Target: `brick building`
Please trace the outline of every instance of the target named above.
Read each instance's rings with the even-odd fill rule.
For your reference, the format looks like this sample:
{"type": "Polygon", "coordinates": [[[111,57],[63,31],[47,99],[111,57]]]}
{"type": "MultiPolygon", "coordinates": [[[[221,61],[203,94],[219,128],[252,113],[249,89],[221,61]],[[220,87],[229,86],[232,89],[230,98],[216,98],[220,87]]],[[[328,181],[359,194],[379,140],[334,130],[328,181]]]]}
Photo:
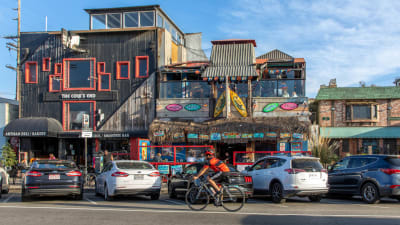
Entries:
{"type": "Polygon", "coordinates": [[[316,100],[318,104],[318,113],[317,120],[320,127],[320,135],[329,138],[340,141],[341,145],[339,153],[342,157],[349,154],[394,154],[398,155],[400,152],[400,86],[386,87],[336,87],[333,81],[328,87],[322,86],[318,93],[316,100]]]}

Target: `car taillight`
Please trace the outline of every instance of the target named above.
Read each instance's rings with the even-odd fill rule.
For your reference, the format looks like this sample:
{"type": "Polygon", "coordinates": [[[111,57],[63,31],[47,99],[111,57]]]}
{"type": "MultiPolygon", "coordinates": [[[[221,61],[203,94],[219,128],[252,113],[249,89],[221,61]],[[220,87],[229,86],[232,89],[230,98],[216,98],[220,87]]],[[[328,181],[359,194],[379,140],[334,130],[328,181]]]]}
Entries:
{"type": "Polygon", "coordinates": [[[83,174],[79,171],[71,171],[65,174],[68,176],[80,176],[83,174]]]}
{"type": "Polygon", "coordinates": [[[400,169],[381,169],[381,171],[389,175],[400,173],[400,169]]]}
{"type": "Polygon", "coordinates": [[[325,169],[321,169],[320,173],[321,172],[327,173],[327,170],[325,169]]]}
{"type": "Polygon", "coordinates": [[[245,176],[244,179],[245,179],[245,183],[252,183],[252,177],[250,176],[245,176]]]}
{"type": "Polygon", "coordinates": [[[391,185],[390,188],[394,189],[395,188],[400,187],[400,185],[391,185]]]}
{"type": "Polygon", "coordinates": [[[288,174],[294,174],[302,172],[307,172],[305,170],[301,169],[295,169],[289,168],[291,169],[285,169],[284,171],[288,172],[288,174]]]}
{"type": "Polygon", "coordinates": [[[26,173],[26,176],[35,177],[39,177],[43,175],[41,172],[35,171],[30,171],[26,173]]]}
{"type": "Polygon", "coordinates": [[[160,175],[160,173],[158,172],[153,172],[149,174],[149,176],[154,177],[159,177],[160,175]]]}
{"type": "Polygon", "coordinates": [[[117,177],[128,177],[129,175],[130,174],[123,172],[121,172],[117,171],[119,172],[115,172],[110,176],[117,177]]]}

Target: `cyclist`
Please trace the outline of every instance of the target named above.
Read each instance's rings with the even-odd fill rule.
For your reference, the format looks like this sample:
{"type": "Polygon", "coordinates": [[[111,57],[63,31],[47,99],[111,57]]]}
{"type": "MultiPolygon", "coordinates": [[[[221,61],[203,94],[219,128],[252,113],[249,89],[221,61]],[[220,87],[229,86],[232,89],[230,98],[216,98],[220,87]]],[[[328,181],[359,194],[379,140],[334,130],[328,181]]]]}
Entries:
{"type": "Polygon", "coordinates": [[[197,179],[209,170],[207,169],[211,168],[215,173],[210,177],[209,175],[207,178],[208,182],[213,186],[217,193],[215,194],[220,194],[220,189],[215,182],[220,182],[225,178],[227,174],[225,173],[230,172],[230,171],[228,166],[220,160],[216,158],[215,159],[214,153],[210,151],[206,151],[205,153],[206,157],[205,165],[204,166],[197,176],[192,177],[195,181],[197,179]]]}

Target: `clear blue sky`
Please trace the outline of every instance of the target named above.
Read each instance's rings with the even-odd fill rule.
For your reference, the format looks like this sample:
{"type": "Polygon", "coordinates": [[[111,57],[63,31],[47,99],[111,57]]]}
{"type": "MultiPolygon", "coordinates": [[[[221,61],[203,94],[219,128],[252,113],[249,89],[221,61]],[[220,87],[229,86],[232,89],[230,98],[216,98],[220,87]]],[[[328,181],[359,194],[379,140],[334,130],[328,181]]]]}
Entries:
{"type": "MultiPolygon", "coordinates": [[[[58,31],[62,28],[69,30],[77,30],[88,29],[89,19],[88,14],[82,9],[133,6],[159,4],[162,8],[184,32],[203,32],[203,47],[207,55],[211,54],[211,40],[238,38],[256,39],[257,45],[256,52],[257,56],[274,49],[279,49],[294,57],[305,58],[307,65],[307,94],[310,98],[315,96],[320,84],[326,84],[332,78],[337,78],[338,86],[358,86],[359,81],[365,81],[367,85],[374,84],[382,86],[392,86],[395,78],[400,76],[400,1],[392,0],[361,0],[341,1],[321,0],[317,1],[301,0],[167,0],[71,0],[67,1],[51,0],[22,0],[22,31],[45,31],[45,16],[48,16],[48,31],[58,31]]],[[[16,54],[7,50],[5,46],[9,40],[0,39],[0,97],[15,98],[15,72],[5,67],[6,63],[15,66],[16,60],[16,54]]],[[[17,13],[11,9],[17,7],[17,0],[2,1],[0,8],[0,36],[15,35],[17,31],[17,22],[11,19],[17,17],[17,13]]]]}

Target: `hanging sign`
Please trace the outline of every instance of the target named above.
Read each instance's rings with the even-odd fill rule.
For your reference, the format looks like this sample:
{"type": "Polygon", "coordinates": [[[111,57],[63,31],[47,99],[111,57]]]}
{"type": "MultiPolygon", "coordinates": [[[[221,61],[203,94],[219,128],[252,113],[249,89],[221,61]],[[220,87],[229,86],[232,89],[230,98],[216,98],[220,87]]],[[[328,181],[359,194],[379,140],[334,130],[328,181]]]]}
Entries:
{"type": "Polygon", "coordinates": [[[264,138],[264,133],[254,133],[253,136],[255,138],[264,138]]]}
{"type": "Polygon", "coordinates": [[[169,174],[169,165],[158,165],[158,166],[157,168],[161,175],[162,174],[169,174]]]}
{"type": "Polygon", "coordinates": [[[164,136],[165,135],[164,131],[157,131],[155,132],[154,132],[153,136],[158,137],[164,136]]]}
{"type": "Polygon", "coordinates": [[[166,106],[165,109],[169,111],[176,112],[182,110],[183,107],[179,104],[170,104],[166,106]]]}
{"type": "Polygon", "coordinates": [[[174,139],[177,139],[184,138],[184,134],[182,133],[175,133],[173,136],[174,139]]]}
{"type": "Polygon", "coordinates": [[[210,140],[214,141],[221,140],[221,134],[219,133],[211,133],[210,138],[210,140]]]}
{"type": "Polygon", "coordinates": [[[225,139],[240,138],[241,136],[241,134],[236,132],[224,132],[223,134],[223,138],[225,139]]]}
{"type": "Polygon", "coordinates": [[[185,110],[190,111],[197,111],[201,109],[201,105],[193,103],[189,104],[184,107],[185,110]]]}
{"type": "Polygon", "coordinates": [[[187,137],[189,138],[187,139],[198,139],[199,137],[199,135],[195,133],[188,133],[187,137]]]}
{"type": "Polygon", "coordinates": [[[285,110],[293,110],[297,108],[298,108],[298,104],[290,102],[282,104],[281,103],[280,108],[281,108],[285,110]]]}
{"type": "Polygon", "coordinates": [[[301,151],[302,149],[302,147],[301,142],[292,142],[291,145],[291,151],[301,151]]]}
{"type": "Polygon", "coordinates": [[[295,139],[303,139],[303,134],[299,133],[293,133],[292,137],[295,139]]]}
{"type": "Polygon", "coordinates": [[[290,133],[280,133],[280,138],[283,138],[281,139],[286,138],[290,138],[291,137],[290,133]]]}
{"type": "Polygon", "coordinates": [[[271,103],[267,105],[263,108],[263,112],[265,112],[265,113],[274,111],[275,109],[279,107],[279,103],[271,103]]]}
{"type": "Polygon", "coordinates": [[[267,132],[266,135],[268,137],[273,137],[271,138],[276,137],[277,137],[277,133],[275,132],[267,132]]]}
{"type": "Polygon", "coordinates": [[[199,139],[205,140],[209,140],[209,135],[203,134],[199,134],[199,139]]]}
{"type": "Polygon", "coordinates": [[[244,138],[252,138],[253,136],[253,134],[249,133],[242,133],[241,137],[244,138]]]}

